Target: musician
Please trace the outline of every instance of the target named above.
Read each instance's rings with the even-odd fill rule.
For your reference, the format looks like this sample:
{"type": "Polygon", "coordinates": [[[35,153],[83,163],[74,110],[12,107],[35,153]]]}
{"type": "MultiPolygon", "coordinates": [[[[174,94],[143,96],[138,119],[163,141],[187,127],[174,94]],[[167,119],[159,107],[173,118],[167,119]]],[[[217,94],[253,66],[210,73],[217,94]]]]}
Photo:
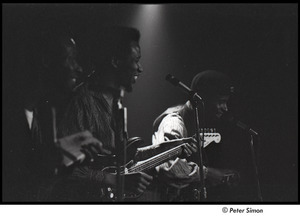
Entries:
{"type": "MultiPolygon", "coordinates": [[[[137,29],[129,27],[115,26],[96,30],[93,34],[89,34],[91,45],[89,49],[89,54],[92,65],[94,65],[95,73],[90,77],[86,83],[79,88],[66,111],[59,129],[60,136],[70,135],[70,134],[85,130],[89,130],[97,139],[103,143],[105,149],[118,156],[116,149],[124,147],[124,143],[119,143],[124,137],[124,125],[121,120],[119,110],[124,92],[131,92],[134,84],[143,71],[140,61],[141,55],[141,49],[139,45],[140,33],[137,29]]],[[[96,201],[98,202],[106,200],[108,195],[104,192],[109,187],[116,188],[117,182],[116,174],[106,172],[101,170],[101,165],[104,166],[103,162],[99,162],[95,168],[95,163],[91,163],[76,167],[65,181],[57,191],[57,200],[70,201],[96,201]]],[[[143,193],[152,180],[152,176],[142,172],[125,174],[125,181],[124,190],[140,194],[143,193]]],[[[136,160],[144,160],[154,155],[160,151],[162,147],[158,146],[154,148],[145,149],[141,148],[135,154],[136,160]]],[[[186,152],[191,152],[191,148],[187,143],[186,152]]],[[[113,164],[117,160],[113,159],[109,163],[113,164]]]]}
{"type": "MultiPolygon", "coordinates": [[[[223,73],[213,70],[207,70],[197,74],[194,78],[191,85],[191,89],[195,91],[203,98],[205,106],[205,127],[212,128],[216,128],[222,114],[228,110],[228,101],[233,90],[232,83],[228,76],[223,73]]],[[[165,184],[160,190],[162,201],[194,201],[192,189],[187,188],[193,183],[198,183],[200,180],[199,166],[194,162],[197,162],[198,153],[194,153],[192,156],[185,159],[178,158],[174,160],[171,160],[157,167],[159,178],[165,184]],[[189,191],[185,191],[185,189],[189,189],[189,191]]],[[[154,132],[152,139],[154,144],[173,139],[178,138],[190,137],[195,135],[195,121],[193,105],[191,101],[187,101],[185,104],[176,106],[169,108],[156,119],[153,124],[154,132]]],[[[204,178],[207,184],[211,186],[218,185],[225,181],[225,177],[230,174],[236,179],[239,175],[235,172],[224,168],[221,170],[211,167],[208,161],[206,154],[204,152],[204,178]]],[[[202,117],[203,108],[200,108],[199,116],[202,117]]],[[[234,182],[228,182],[228,186],[234,182]]],[[[204,120],[200,119],[202,125],[204,120]]]]}
{"type": "MultiPolygon", "coordinates": [[[[140,62],[141,54],[139,43],[140,34],[138,30],[128,27],[101,28],[93,36],[94,40],[90,39],[93,44],[90,51],[91,59],[95,67],[95,74],[84,84],[78,89],[67,108],[60,125],[58,133],[62,137],[85,130],[89,130],[95,137],[101,141],[105,149],[111,153],[115,153],[115,139],[121,134],[120,129],[117,125],[116,117],[117,103],[121,96],[121,90],[132,92],[132,86],[140,75],[143,70],[140,62]]],[[[71,201],[102,201],[101,187],[107,186],[116,187],[116,175],[111,174],[107,174],[99,169],[95,169],[88,163],[84,165],[75,167],[70,175],[61,184],[54,196],[54,200],[71,201]]],[[[142,173],[127,175],[125,188],[139,192],[143,192],[146,187],[151,181],[152,177],[142,173]]]]}
{"type": "MultiPolygon", "coordinates": [[[[4,192],[3,197],[4,201],[33,201],[37,202],[42,201],[46,201],[50,199],[53,186],[58,179],[58,176],[62,167],[62,155],[60,151],[54,143],[54,129],[52,112],[51,107],[55,108],[56,114],[56,121],[59,122],[60,115],[63,111],[64,105],[76,84],[75,79],[81,75],[82,69],[77,60],[77,47],[74,38],[69,32],[65,31],[65,26],[60,28],[57,24],[47,26],[43,29],[37,28],[24,34],[24,39],[18,45],[18,57],[15,61],[17,67],[9,101],[7,99],[4,109],[5,125],[3,143],[4,170],[3,172],[4,192]]],[[[102,150],[102,144],[88,135],[83,139],[92,141],[87,149],[88,153],[93,152],[90,146],[102,150]]]]}

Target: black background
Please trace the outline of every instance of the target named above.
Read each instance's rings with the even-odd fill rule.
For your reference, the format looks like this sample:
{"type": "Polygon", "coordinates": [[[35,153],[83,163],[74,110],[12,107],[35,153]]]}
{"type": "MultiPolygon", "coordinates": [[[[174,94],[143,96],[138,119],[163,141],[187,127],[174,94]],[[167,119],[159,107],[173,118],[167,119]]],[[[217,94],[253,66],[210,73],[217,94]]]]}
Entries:
{"type": "Polygon", "coordinates": [[[146,143],[151,143],[152,125],[155,118],[169,106],[185,102],[187,98],[185,94],[165,81],[165,76],[170,73],[189,86],[194,74],[207,69],[215,69],[225,72],[233,78],[235,85],[235,93],[232,103],[234,111],[239,118],[260,133],[261,139],[259,159],[260,165],[260,176],[264,201],[269,202],[298,202],[298,97],[298,4],[162,4],[153,6],[134,4],[4,4],[3,9],[3,81],[2,79],[4,100],[9,100],[9,95],[14,77],[13,73],[18,54],[18,49],[24,37],[35,30],[36,25],[45,25],[52,20],[60,20],[68,24],[79,37],[83,36],[88,28],[97,28],[97,25],[108,24],[130,25],[138,28],[141,32],[142,63],[145,70],[134,87],[134,91],[125,97],[125,104],[128,109],[128,119],[129,136],[138,136],[143,137],[146,143]]]}

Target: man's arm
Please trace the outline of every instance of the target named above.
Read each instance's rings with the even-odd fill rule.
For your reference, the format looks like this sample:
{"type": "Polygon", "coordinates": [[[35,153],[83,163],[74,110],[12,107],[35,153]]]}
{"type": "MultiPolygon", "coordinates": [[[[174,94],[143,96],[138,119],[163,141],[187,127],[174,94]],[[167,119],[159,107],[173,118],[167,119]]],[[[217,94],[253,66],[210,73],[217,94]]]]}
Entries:
{"type": "Polygon", "coordinates": [[[179,139],[175,138],[163,142],[158,144],[146,146],[147,147],[138,148],[134,160],[137,161],[141,161],[145,160],[174,148],[179,146],[184,145],[181,154],[179,154],[179,157],[184,158],[191,155],[192,153],[196,151],[196,147],[195,145],[191,145],[189,144],[193,144],[194,140],[193,138],[183,138],[179,139]]]}
{"type": "MultiPolygon", "coordinates": [[[[199,176],[199,168],[197,164],[193,162],[189,162],[185,159],[176,158],[178,159],[168,161],[161,165],[156,168],[159,173],[162,174],[162,177],[168,179],[168,182],[172,185],[177,185],[174,183],[182,183],[186,184],[196,180],[199,176]]],[[[163,141],[167,141],[171,139],[178,138],[182,138],[187,137],[187,131],[182,117],[175,113],[172,113],[164,117],[158,128],[157,132],[154,133],[153,137],[153,143],[156,144],[163,141]]]]}

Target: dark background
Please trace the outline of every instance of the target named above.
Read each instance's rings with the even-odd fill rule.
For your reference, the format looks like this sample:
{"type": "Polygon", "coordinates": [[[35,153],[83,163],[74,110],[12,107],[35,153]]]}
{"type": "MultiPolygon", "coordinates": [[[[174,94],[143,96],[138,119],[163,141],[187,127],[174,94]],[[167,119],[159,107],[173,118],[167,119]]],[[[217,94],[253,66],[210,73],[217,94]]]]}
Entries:
{"type": "Polygon", "coordinates": [[[235,84],[235,94],[232,100],[233,109],[237,117],[259,132],[261,136],[260,152],[258,156],[260,177],[264,202],[298,202],[298,196],[298,93],[298,4],[161,4],[157,5],[131,4],[4,4],[2,9],[3,13],[3,81],[3,100],[10,100],[9,94],[13,86],[15,62],[19,54],[18,49],[24,38],[34,32],[36,25],[45,25],[52,20],[56,20],[67,23],[79,38],[84,35],[88,28],[97,28],[98,25],[111,24],[127,25],[137,27],[141,33],[142,64],[145,70],[134,87],[134,91],[125,97],[125,104],[128,108],[128,119],[129,136],[141,136],[147,143],[151,144],[152,124],[155,118],[169,106],[185,102],[187,98],[185,94],[165,81],[165,76],[170,73],[189,86],[194,75],[206,69],[217,69],[231,76],[235,84]]]}

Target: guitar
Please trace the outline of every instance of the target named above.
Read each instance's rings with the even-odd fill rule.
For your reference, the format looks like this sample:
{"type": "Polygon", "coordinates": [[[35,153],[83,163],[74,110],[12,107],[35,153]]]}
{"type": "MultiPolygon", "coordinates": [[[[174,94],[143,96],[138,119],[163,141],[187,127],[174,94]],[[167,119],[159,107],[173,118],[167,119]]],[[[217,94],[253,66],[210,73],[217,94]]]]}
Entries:
{"type": "MultiPolygon", "coordinates": [[[[176,139],[161,143],[157,146],[173,147],[159,153],[155,153],[152,157],[147,158],[146,160],[142,160],[136,161],[135,156],[137,149],[143,145],[143,140],[138,137],[134,137],[129,139],[126,147],[126,155],[129,159],[133,159],[121,167],[121,175],[138,172],[142,172],[153,168],[169,160],[181,155],[183,148],[186,145],[183,143],[191,142],[194,137],[185,138],[181,139],[176,139]]],[[[88,139],[92,137],[92,134],[88,131],[84,131],[79,133],[78,133],[62,138],[58,140],[57,145],[62,152],[63,156],[63,160],[62,164],[66,167],[70,167],[76,163],[82,163],[86,158],[85,154],[81,150],[82,144],[86,143],[88,139]]],[[[102,155],[98,154],[98,158],[95,158],[93,165],[95,169],[100,169],[104,171],[112,173],[116,173],[116,166],[102,166],[105,165],[111,165],[111,162],[116,162],[116,156],[102,155]]],[[[206,147],[213,142],[219,143],[221,140],[221,134],[214,132],[215,133],[204,132],[204,142],[203,147],[206,147]]],[[[104,190],[105,199],[113,200],[115,197],[115,189],[109,187],[104,190]]],[[[125,192],[124,198],[131,199],[129,198],[135,199],[143,194],[136,194],[129,192],[125,192]]]]}
{"type": "MultiPolygon", "coordinates": [[[[166,151],[164,151],[154,156],[142,161],[135,162],[134,159],[130,161],[121,167],[121,175],[146,171],[158,166],[167,161],[175,158],[181,155],[186,142],[190,142],[194,137],[190,137],[188,138],[171,140],[164,143],[173,143],[174,147],[166,151]]],[[[214,142],[219,143],[221,140],[221,135],[218,133],[204,133],[204,142],[203,147],[207,147],[210,143],[214,142]]],[[[104,193],[108,199],[113,200],[115,199],[115,188],[108,187],[106,192],[104,193]]],[[[137,198],[143,194],[137,194],[130,192],[125,192],[124,196],[123,194],[124,199],[132,199],[137,198]]],[[[116,166],[108,166],[101,170],[106,172],[116,174],[116,166]]],[[[132,144],[128,144],[133,146],[135,142],[141,142],[138,140],[134,140],[132,144]]]]}

